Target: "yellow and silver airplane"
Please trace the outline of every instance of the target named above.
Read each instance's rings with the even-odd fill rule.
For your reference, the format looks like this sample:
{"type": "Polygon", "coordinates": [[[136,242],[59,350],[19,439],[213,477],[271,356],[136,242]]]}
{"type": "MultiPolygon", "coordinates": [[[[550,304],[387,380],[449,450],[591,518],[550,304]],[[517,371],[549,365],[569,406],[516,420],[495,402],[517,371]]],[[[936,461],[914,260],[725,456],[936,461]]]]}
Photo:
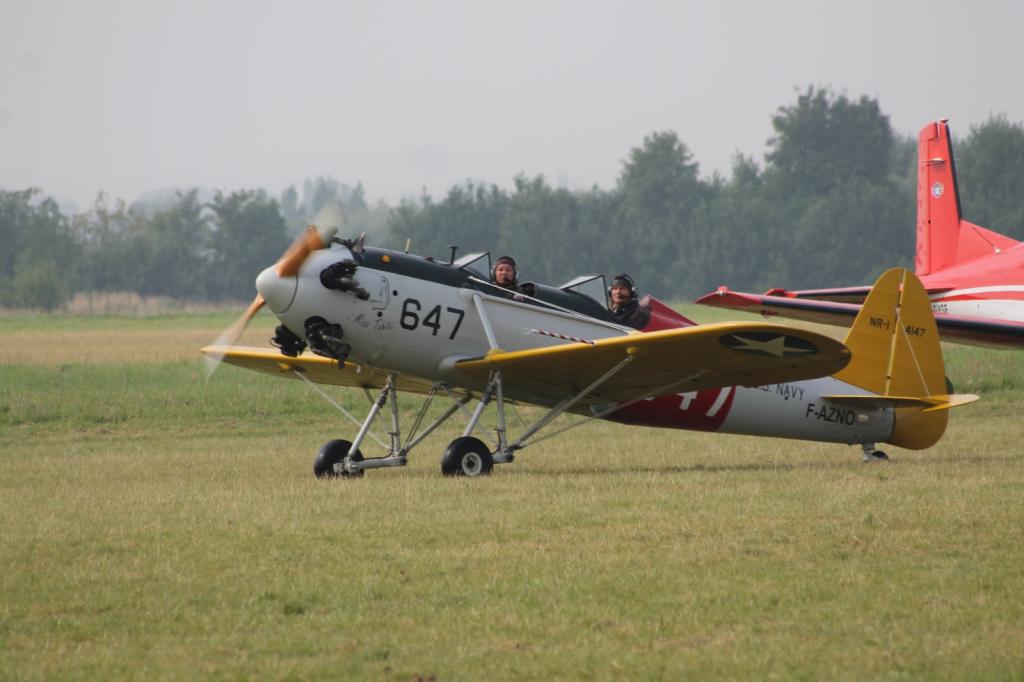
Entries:
{"type": "Polygon", "coordinates": [[[936,326],[926,292],[911,271],[888,270],[873,287],[844,342],[811,331],[758,321],[696,325],[650,296],[643,299],[652,320],[642,332],[617,325],[607,312],[603,276],[584,276],[557,287],[525,282],[514,293],[490,283],[490,255],[481,252],[444,262],[399,251],[365,247],[363,239],[335,239],[335,229],[319,230],[311,226],[278,262],[258,275],[256,300],[217,344],[201,349],[213,368],[219,361],[307,383],[357,424],[354,437],[328,441],[315,456],[314,472],[317,477],[360,476],[368,469],[406,465],[409,453],[443,422],[459,414],[466,419],[462,435],[449,443],[440,461],[443,474],[473,476],[491,473],[494,464],[511,463],[522,449],[593,418],[631,424],[861,445],[865,461],[888,458],[878,447],[882,442],[909,449],[926,449],[943,437],[950,408],[978,399],[948,390],[936,326]],[[280,321],[270,348],[248,348],[233,345],[250,319],[265,304],[280,321]],[[371,401],[367,416],[358,420],[320,388],[321,383],[364,389],[371,401]],[[510,403],[528,403],[545,408],[545,414],[513,436],[505,413],[510,403]],[[425,396],[409,433],[400,430],[398,402],[401,393],[425,396]],[[371,428],[382,413],[391,413],[388,435],[380,439],[371,428]],[[449,403],[438,417],[420,429],[435,398],[449,403]],[[566,412],[585,417],[551,432],[552,421],[566,412]],[[364,457],[362,450],[374,439],[382,446],[382,456],[364,457]],[[481,427],[481,414],[493,406],[495,429],[481,427]]]}

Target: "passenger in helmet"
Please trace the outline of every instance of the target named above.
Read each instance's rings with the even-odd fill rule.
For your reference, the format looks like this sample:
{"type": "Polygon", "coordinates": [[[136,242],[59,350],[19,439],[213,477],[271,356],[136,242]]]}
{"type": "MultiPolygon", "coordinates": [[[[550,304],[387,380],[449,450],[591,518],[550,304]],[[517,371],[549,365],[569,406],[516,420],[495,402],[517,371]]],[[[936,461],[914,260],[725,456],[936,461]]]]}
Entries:
{"type": "Polygon", "coordinates": [[[640,306],[638,298],[638,291],[634,280],[627,274],[623,273],[614,277],[608,290],[610,303],[609,307],[613,320],[619,324],[637,329],[643,329],[650,322],[650,309],[640,306]]]}
{"type": "Polygon", "coordinates": [[[515,293],[521,292],[518,282],[518,272],[515,260],[509,256],[501,256],[496,260],[491,273],[491,280],[492,284],[515,293]]]}

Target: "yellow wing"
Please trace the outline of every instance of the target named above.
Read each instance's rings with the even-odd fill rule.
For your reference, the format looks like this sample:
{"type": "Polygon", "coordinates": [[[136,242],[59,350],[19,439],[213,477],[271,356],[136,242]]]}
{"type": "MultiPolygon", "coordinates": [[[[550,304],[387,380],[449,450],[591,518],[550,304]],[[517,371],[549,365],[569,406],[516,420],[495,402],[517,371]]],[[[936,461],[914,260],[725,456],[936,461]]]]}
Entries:
{"type": "MultiPolygon", "coordinates": [[[[275,351],[252,347],[207,346],[200,350],[206,355],[217,357],[223,356],[223,361],[241,367],[273,375],[297,379],[296,370],[315,383],[354,387],[383,388],[389,374],[379,369],[348,362],[341,369],[334,360],[308,353],[292,358],[275,351]]],[[[396,384],[397,390],[418,393],[428,393],[432,387],[432,382],[406,375],[397,375],[396,384]]]]}
{"type": "Polygon", "coordinates": [[[549,403],[584,389],[627,357],[633,358],[627,366],[589,394],[584,404],[620,402],[662,391],[675,393],[734,385],[753,386],[823,377],[839,371],[849,362],[850,352],[844,344],[821,334],[772,324],[756,323],[724,323],[636,334],[581,343],[512,352],[494,351],[484,357],[459,361],[454,367],[478,380],[486,380],[492,369],[501,369],[507,396],[532,402],[549,403]]]}
{"type": "MultiPolygon", "coordinates": [[[[822,377],[837,372],[849,362],[850,352],[842,343],[824,335],[777,325],[756,322],[714,324],[602,339],[589,343],[577,343],[513,352],[495,351],[482,358],[458,361],[454,367],[478,382],[486,382],[492,369],[501,369],[507,398],[549,404],[584,389],[629,356],[631,363],[589,394],[581,404],[621,402],[659,390],[682,392],[733,385],[752,386],[822,377]]],[[[330,359],[306,353],[294,358],[261,348],[212,346],[201,349],[205,355],[223,356],[225,362],[256,371],[295,379],[297,372],[316,383],[355,387],[382,388],[387,380],[387,371],[348,362],[341,369],[330,359]]],[[[398,375],[396,389],[420,394],[429,392],[434,384],[427,380],[408,375],[398,375]]]]}

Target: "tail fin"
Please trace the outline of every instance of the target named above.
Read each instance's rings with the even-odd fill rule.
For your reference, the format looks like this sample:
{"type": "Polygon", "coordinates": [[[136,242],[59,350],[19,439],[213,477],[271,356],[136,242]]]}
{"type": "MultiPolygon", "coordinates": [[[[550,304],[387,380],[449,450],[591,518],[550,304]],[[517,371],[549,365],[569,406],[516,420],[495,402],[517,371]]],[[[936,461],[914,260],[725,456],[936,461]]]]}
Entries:
{"type": "Polygon", "coordinates": [[[918,276],[930,274],[979,257],[996,253],[1017,243],[1012,239],[963,220],[949,128],[945,119],[927,125],[919,132],[918,163],[917,236],[915,271],[918,276]]]}
{"type": "Polygon", "coordinates": [[[910,449],[924,449],[936,443],[943,435],[948,419],[948,408],[976,400],[977,396],[948,394],[943,359],[936,325],[927,293],[917,278],[907,270],[896,268],[886,272],[878,280],[865,301],[845,341],[851,352],[851,362],[835,378],[872,392],[875,396],[828,396],[838,402],[885,404],[896,408],[896,425],[888,442],[910,449]]]}

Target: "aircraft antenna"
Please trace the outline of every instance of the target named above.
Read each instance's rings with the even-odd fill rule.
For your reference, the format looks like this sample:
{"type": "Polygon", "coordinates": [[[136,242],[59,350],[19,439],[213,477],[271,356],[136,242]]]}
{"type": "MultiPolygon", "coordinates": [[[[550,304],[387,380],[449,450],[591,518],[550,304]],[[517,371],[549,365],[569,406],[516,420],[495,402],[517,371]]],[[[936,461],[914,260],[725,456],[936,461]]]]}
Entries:
{"type": "Polygon", "coordinates": [[[407,238],[405,246],[404,253],[408,254],[410,252],[411,244],[411,238],[407,238]]]}
{"type": "Polygon", "coordinates": [[[450,252],[449,265],[453,264],[455,261],[455,256],[458,246],[456,245],[449,245],[450,252]]]}

